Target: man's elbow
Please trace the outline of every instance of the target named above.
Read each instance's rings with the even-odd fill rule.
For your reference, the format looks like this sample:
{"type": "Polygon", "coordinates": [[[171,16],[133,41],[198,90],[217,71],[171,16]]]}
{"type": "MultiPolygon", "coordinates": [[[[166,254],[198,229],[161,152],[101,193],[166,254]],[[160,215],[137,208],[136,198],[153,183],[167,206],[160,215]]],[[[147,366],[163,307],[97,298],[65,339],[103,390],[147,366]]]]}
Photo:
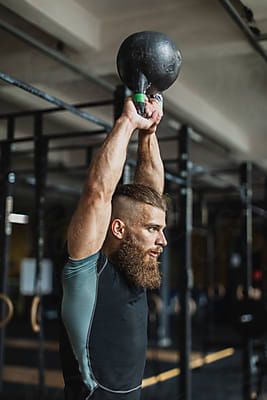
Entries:
{"type": "Polygon", "coordinates": [[[82,196],[83,200],[91,204],[104,203],[111,203],[113,192],[112,190],[111,190],[102,183],[96,182],[94,182],[94,183],[85,187],[83,191],[82,196]]]}

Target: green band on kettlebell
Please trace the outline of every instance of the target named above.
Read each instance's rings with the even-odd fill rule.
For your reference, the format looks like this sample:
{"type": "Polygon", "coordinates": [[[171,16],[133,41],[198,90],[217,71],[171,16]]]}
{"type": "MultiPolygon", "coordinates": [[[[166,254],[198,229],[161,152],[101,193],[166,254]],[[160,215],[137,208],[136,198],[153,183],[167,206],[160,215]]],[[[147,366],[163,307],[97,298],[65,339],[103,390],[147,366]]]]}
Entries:
{"type": "Polygon", "coordinates": [[[135,93],[133,96],[133,100],[138,103],[145,103],[145,94],[143,93],[135,93]]]}

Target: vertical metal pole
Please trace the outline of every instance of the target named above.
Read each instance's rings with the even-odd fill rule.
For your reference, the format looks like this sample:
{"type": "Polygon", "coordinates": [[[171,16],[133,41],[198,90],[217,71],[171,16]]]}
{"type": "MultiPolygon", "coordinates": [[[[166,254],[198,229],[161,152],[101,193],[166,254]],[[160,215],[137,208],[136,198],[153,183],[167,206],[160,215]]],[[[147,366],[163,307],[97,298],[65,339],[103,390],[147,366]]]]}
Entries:
{"type": "Polygon", "coordinates": [[[208,290],[210,287],[214,287],[215,281],[215,273],[214,269],[215,261],[215,247],[216,243],[215,242],[216,232],[217,212],[215,211],[208,213],[207,229],[207,259],[206,280],[205,285],[208,290]]]}
{"type": "MultiPolygon", "coordinates": [[[[171,345],[170,328],[170,314],[168,309],[169,299],[170,298],[169,293],[170,292],[169,287],[169,249],[167,245],[162,254],[161,259],[161,263],[162,283],[160,289],[160,296],[162,303],[162,307],[159,314],[159,322],[157,331],[158,341],[159,346],[165,347],[171,345]]],[[[166,229],[165,235],[168,242],[168,231],[166,229]]]]}
{"type": "MultiPolygon", "coordinates": [[[[265,308],[267,309],[267,255],[265,251],[265,255],[263,263],[263,281],[262,285],[263,295],[263,300],[265,308]]],[[[266,211],[267,207],[267,177],[265,178],[264,189],[264,196],[263,200],[264,204],[264,208],[266,211]]],[[[265,245],[267,245],[267,220],[266,217],[263,221],[263,233],[265,240],[265,245]]]]}
{"type": "Polygon", "coordinates": [[[93,154],[93,149],[92,147],[88,147],[86,151],[86,165],[89,166],[91,162],[93,154]]]}
{"type": "Polygon", "coordinates": [[[179,166],[180,176],[184,181],[180,186],[180,222],[179,231],[181,235],[179,248],[180,268],[179,286],[180,302],[181,309],[179,322],[180,322],[179,330],[180,334],[180,368],[181,372],[179,378],[179,399],[191,400],[191,374],[190,365],[191,343],[191,323],[189,306],[190,290],[192,287],[191,243],[192,239],[192,197],[190,151],[190,135],[187,126],[183,126],[180,131],[179,136],[179,166]]]}
{"type": "MultiPolygon", "coordinates": [[[[10,171],[11,157],[11,144],[10,140],[5,142],[1,143],[0,174],[0,245],[1,250],[0,253],[0,293],[7,294],[8,284],[8,267],[9,253],[8,255],[9,247],[9,237],[11,233],[11,225],[8,220],[8,216],[11,211],[12,206],[11,185],[14,181],[15,175],[10,171]]],[[[0,331],[0,393],[3,389],[3,374],[4,362],[5,328],[3,327],[0,331]]],[[[8,119],[7,132],[8,139],[12,139],[14,135],[14,118],[8,119]]],[[[5,307],[2,301],[0,303],[0,319],[3,320],[5,313],[5,307]]]]}
{"type": "MultiPolygon", "coordinates": [[[[267,254],[265,255],[264,266],[264,283],[265,303],[267,309],[267,254]]],[[[263,207],[266,211],[267,209],[267,177],[265,177],[264,186],[264,194],[263,203],[264,205],[263,207]]],[[[265,217],[263,224],[263,232],[265,239],[266,242],[267,240],[267,220],[265,217]]],[[[267,242],[266,243],[267,245],[267,242]]]]}
{"type": "Polygon", "coordinates": [[[216,263],[215,263],[216,233],[216,229],[217,221],[218,217],[216,212],[213,212],[209,219],[207,238],[207,260],[206,279],[206,283],[208,298],[208,305],[206,322],[205,326],[207,343],[211,340],[212,342],[214,338],[214,323],[213,319],[214,311],[214,303],[212,298],[210,298],[211,295],[210,290],[215,287],[215,267],[216,263]]]}
{"type": "Polygon", "coordinates": [[[131,166],[129,164],[125,164],[124,166],[122,178],[122,183],[125,184],[129,184],[131,181],[131,166]]]}
{"type": "Polygon", "coordinates": [[[42,114],[37,114],[34,118],[34,126],[35,148],[34,156],[35,178],[35,228],[34,247],[36,263],[36,289],[37,293],[40,297],[39,311],[40,319],[40,329],[38,333],[39,345],[38,357],[39,375],[39,387],[38,400],[42,400],[44,393],[44,387],[45,383],[44,378],[45,361],[44,356],[44,336],[43,313],[43,305],[42,296],[40,288],[41,264],[44,254],[44,223],[45,189],[47,169],[48,139],[42,136],[42,114]]]}
{"type": "MultiPolygon", "coordinates": [[[[242,209],[241,220],[242,255],[243,275],[243,294],[245,303],[249,298],[249,290],[251,286],[252,262],[252,165],[249,161],[241,164],[240,173],[241,205],[242,209]]],[[[245,337],[243,340],[243,400],[251,400],[251,388],[252,384],[251,379],[252,372],[251,369],[252,347],[251,339],[245,337]]]]}
{"type": "Polygon", "coordinates": [[[121,115],[126,97],[130,95],[129,89],[126,86],[122,85],[118,85],[115,90],[114,93],[114,121],[116,121],[120,116],[121,115]]]}

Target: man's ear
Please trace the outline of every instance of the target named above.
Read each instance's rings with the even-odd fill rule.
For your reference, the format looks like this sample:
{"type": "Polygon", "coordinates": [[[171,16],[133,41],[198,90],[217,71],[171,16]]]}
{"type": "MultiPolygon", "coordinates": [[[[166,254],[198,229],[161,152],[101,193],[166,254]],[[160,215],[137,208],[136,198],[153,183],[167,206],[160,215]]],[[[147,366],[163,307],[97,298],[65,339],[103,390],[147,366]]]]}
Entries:
{"type": "Polygon", "coordinates": [[[125,230],[125,224],[122,220],[118,219],[114,219],[111,224],[111,231],[114,236],[118,239],[121,240],[123,238],[125,230]]]}

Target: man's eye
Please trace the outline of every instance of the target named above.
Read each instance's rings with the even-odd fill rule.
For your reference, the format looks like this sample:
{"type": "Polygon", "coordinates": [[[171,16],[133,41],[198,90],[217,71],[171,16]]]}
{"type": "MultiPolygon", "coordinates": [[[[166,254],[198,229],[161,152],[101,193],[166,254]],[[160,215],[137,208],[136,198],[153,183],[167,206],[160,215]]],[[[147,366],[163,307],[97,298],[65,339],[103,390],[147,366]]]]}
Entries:
{"type": "Polygon", "coordinates": [[[149,233],[150,231],[151,233],[156,231],[156,227],[149,227],[148,229],[149,233]]]}

